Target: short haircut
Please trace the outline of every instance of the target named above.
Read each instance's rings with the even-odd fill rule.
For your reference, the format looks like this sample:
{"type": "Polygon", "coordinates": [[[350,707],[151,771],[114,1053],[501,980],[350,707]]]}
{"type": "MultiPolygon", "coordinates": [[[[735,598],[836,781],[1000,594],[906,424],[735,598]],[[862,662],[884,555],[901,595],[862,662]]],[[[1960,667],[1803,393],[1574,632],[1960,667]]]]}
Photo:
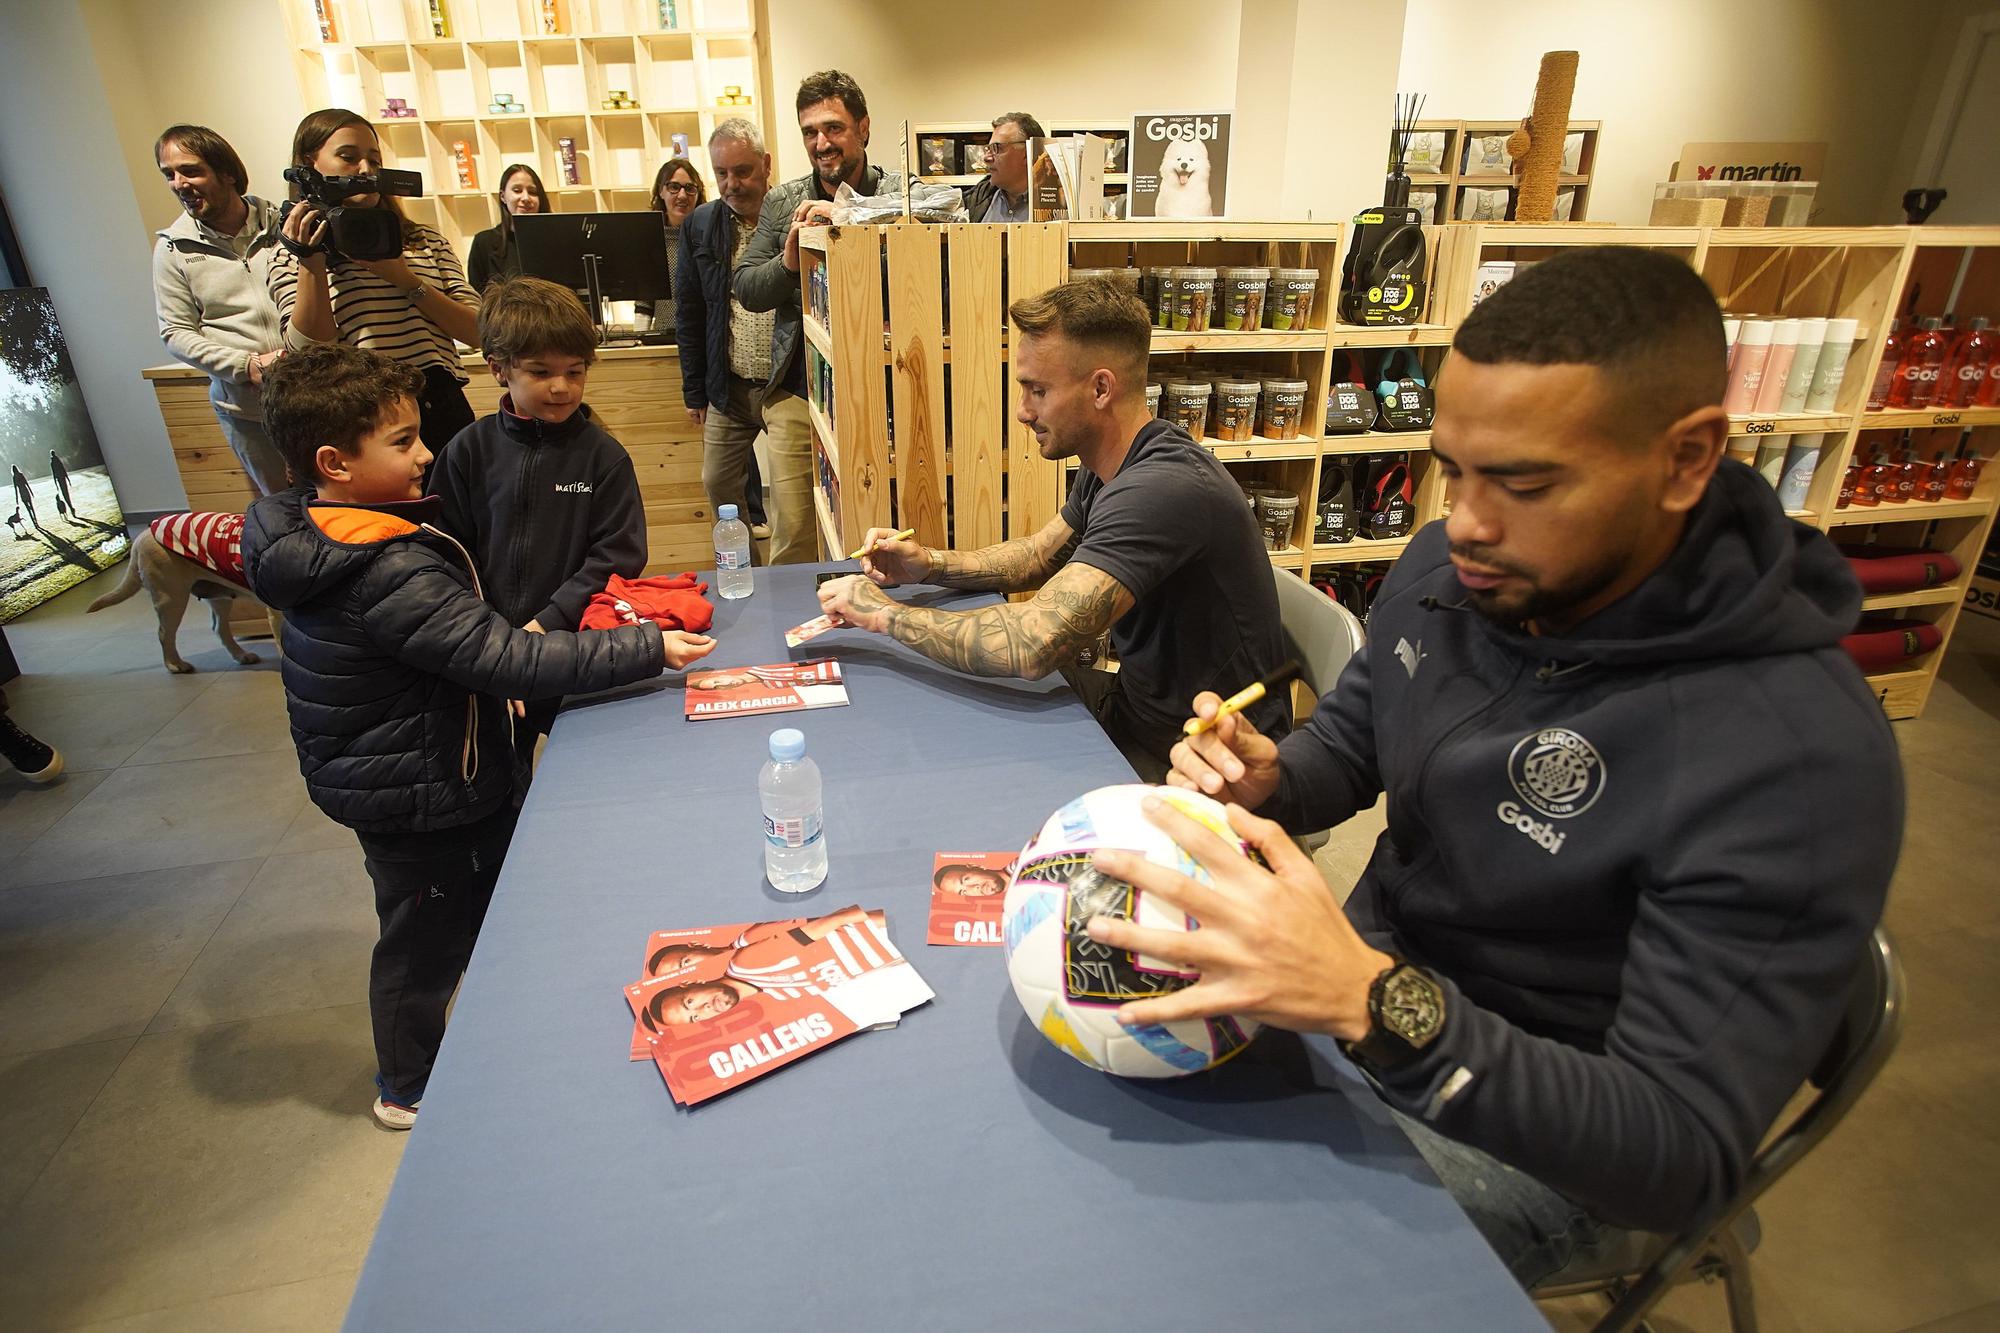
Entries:
{"type": "Polygon", "coordinates": [[[477,322],[482,354],[491,362],[508,365],[529,357],[551,353],[578,357],[589,363],[595,360],[597,344],[595,328],[582,303],[570,289],[544,279],[522,276],[489,284],[481,297],[477,322]]]}
{"type": "Polygon", "coordinates": [[[285,353],[267,368],[261,394],[267,430],[286,461],[295,484],[318,484],[315,456],[321,447],[331,445],[347,456],[357,453],[360,439],[379,427],[390,409],[399,402],[420,403],[425,379],[417,369],[372,351],[332,342],[285,353]]]}
{"type": "Polygon", "coordinates": [[[697,206],[708,201],[706,185],[699,171],[688,158],[678,156],[666,160],[656,173],[649,202],[649,208],[664,213],[666,208],[660,194],[676,172],[683,169],[691,179],[697,190],[697,206]]]}
{"type": "Polygon", "coordinates": [[[175,124],[161,133],[155,143],[155,161],[157,166],[161,151],[169,142],[174,143],[201,161],[217,176],[229,182],[238,194],[247,194],[250,185],[247,170],[239,154],[221,135],[209,127],[190,124],[175,124]]]}
{"type": "Polygon", "coordinates": [[[1019,333],[1032,336],[1057,335],[1073,343],[1118,373],[1125,394],[1144,393],[1146,365],[1151,348],[1152,325],[1144,305],[1126,286],[1101,277],[1067,282],[1033,297],[1013,302],[1008,312],[1019,333]]]}
{"type": "Polygon", "coordinates": [[[1045,137],[1045,132],[1039,121],[1027,112],[1014,111],[1004,113],[992,120],[991,127],[997,129],[1006,124],[1012,124],[1018,127],[1024,139],[1031,139],[1045,137]]]}
{"type": "Polygon", "coordinates": [[[1726,380],[1726,351],[1720,307],[1703,279],[1683,260],[1652,250],[1616,245],[1573,248],[1526,268],[1471,311],[1452,342],[1453,353],[1480,364],[1588,365],[1609,376],[1618,409],[1613,434],[1651,436],[1690,412],[1721,402],[1726,380]]]}
{"type": "Polygon", "coordinates": [[[851,119],[857,123],[869,115],[865,95],[856,81],[844,72],[830,69],[809,74],[799,85],[796,98],[795,113],[801,113],[808,107],[829,99],[839,99],[851,119]]]}
{"type": "Polygon", "coordinates": [[[744,143],[755,153],[764,154],[768,152],[762,130],[755,122],[739,116],[726,119],[716,125],[708,140],[712,154],[713,146],[719,141],[734,141],[744,143]]]}

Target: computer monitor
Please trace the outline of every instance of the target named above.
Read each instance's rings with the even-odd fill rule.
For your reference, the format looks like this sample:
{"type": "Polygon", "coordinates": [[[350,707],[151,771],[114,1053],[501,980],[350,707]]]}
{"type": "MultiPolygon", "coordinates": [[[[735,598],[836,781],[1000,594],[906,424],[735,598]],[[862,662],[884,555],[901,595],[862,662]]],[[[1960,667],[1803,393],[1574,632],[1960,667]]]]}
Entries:
{"type": "Polygon", "coordinates": [[[527,214],[514,217],[523,274],[546,279],[588,294],[588,306],[596,323],[603,324],[603,301],[658,301],[672,297],[664,213],[649,210],[632,212],[527,214]]]}

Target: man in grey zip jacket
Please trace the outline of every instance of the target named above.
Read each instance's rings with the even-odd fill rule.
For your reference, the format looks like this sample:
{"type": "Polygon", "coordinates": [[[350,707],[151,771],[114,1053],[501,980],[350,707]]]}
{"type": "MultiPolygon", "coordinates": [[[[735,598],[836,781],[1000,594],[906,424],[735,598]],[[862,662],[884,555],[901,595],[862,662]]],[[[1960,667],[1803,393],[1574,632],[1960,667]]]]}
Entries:
{"type": "Polygon", "coordinates": [[[1231,1012],[1341,1039],[1467,1212],[1526,1286],[1637,1231],[1676,1232],[1733,1194],[1760,1139],[1830,1043],[1883,905],[1903,827],[1896,743],[1861,674],[1838,647],[1860,612],[1860,586],[1824,535],[1787,519],[1758,474],[1720,456],[1728,433],[1720,313],[1701,279],[1671,255],[1608,248],[1574,250],[1529,268],[1466,319],[1440,381],[1432,447],[1454,500],[1449,518],[1422,529],[1384,583],[1360,651],[1304,728],[1276,745],[1234,717],[1175,749],[1176,781],[1236,803],[1231,820],[1266,851],[1275,873],[1260,870],[1185,827],[1175,832],[1217,875],[1214,890],[1111,858],[1110,873],[1129,876],[1202,921],[1185,943],[1104,921],[1092,933],[1195,968],[1200,984],[1120,1014],[1127,1022],[1231,1012]],[[1344,911],[1280,830],[1337,825],[1385,793],[1388,825],[1344,911]]]}
{"type": "Polygon", "coordinates": [[[156,141],[156,163],[184,214],[159,232],[153,259],[153,284],[161,338],[174,357],[209,374],[211,400],[224,435],[260,497],[284,489],[288,483],[284,460],[265,430],[260,392],[264,369],[281,353],[279,317],[267,291],[266,270],[278,240],[278,207],[248,193],[248,176],[239,156],[222,137],[204,126],[174,125],[156,141]]]}
{"type": "Polygon", "coordinates": [[[865,95],[852,78],[834,69],[808,75],[795,96],[801,134],[814,168],[804,176],[772,188],[763,200],[759,221],[733,276],[734,295],[746,311],[774,312],[772,372],[763,407],[773,501],[773,565],[815,560],[818,546],[812,496],[814,482],[810,420],[807,408],[797,232],[801,226],[826,221],[839,186],[847,183],[863,196],[901,189],[902,177],[867,163],[869,120],[865,95]]]}

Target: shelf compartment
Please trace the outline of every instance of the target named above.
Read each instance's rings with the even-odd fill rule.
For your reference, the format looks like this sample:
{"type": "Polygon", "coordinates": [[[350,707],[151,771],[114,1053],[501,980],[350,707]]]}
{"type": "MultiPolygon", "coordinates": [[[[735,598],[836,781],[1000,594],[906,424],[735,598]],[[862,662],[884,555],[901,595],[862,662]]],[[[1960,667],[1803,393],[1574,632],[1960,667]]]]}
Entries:
{"type": "Polygon", "coordinates": [[[1394,560],[1405,550],[1412,538],[1405,537],[1380,541],[1357,540],[1346,543],[1330,545],[1316,545],[1311,548],[1313,564],[1357,563],[1378,560],[1394,560]]]}
{"type": "Polygon", "coordinates": [[[1929,502],[1916,501],[1836,510],[1829,518],[1828,527],[1858,526],[1892,523],[1927,522],[1959,518],[1979,518],[1992,513],[1994,502],[1991,498],[1976,497],[1968,500],[1929,502]]]}
{"type": "Polygon", "coordinates": [[[1320,452],[1325,455],[1344,455],[1429,450],[1431,431],[1392,432],[1371,431],[1358,433],[1328,436],[1324,438],[1320,452]]]}
{"type": "Polygon", "coordinates": [[[1864,597],[1863,612],[1879,612],[1910,607],[1955,604],[1964,597],[1966,584],[1965,579],[1961,577],[1947,584],[1913,591],[1864,597]]]}

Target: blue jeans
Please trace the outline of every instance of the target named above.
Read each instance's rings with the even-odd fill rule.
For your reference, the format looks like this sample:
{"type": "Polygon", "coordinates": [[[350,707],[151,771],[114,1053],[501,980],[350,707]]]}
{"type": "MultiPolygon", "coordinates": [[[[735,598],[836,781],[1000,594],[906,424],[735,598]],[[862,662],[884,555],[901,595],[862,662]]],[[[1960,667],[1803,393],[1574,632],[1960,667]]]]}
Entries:
{"type": "Polygon", "coordinates": [[[1592,1258],[1624,1242],[1629,1234],[1599,1221],[1560,1193],[1474,1148],[1445,1137],[1391,1107],[1396,1122],[1523,1288],[1532,1288],[1576,1260],[1592,1258]]]}
{"type": "Polygon", "coordinates": [[[217,408],[216,414],[226,441],[240,462],[253,489],[260,497],[286,489],[289,483],[287,464],[267,432],[263,421],[235,415],[217,408]]]}

